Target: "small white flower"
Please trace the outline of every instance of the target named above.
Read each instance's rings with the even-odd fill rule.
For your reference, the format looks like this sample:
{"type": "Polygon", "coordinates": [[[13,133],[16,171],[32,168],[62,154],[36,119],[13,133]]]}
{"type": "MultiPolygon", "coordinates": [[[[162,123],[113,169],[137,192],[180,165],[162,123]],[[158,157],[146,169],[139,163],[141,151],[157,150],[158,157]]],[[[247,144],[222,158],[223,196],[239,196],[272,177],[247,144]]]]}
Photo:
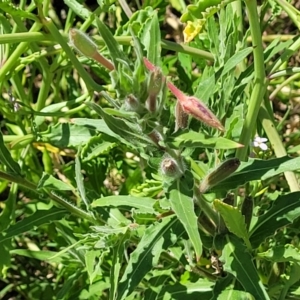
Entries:
{"type": "Polygon", "coordinates": [[[262,150],[265,151],[268,149],[268,145],[267,147],[266,142],[269,140],[266,138],[256,136],[252,144],[252,146],[257,147],[258,147],[262,150]]]}

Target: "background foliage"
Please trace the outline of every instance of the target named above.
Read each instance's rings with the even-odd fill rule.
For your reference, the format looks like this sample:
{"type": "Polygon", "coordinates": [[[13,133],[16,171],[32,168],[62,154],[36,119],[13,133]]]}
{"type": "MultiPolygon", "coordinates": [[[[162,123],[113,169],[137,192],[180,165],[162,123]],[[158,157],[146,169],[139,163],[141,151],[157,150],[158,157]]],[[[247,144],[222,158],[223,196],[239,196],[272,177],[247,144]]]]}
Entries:
{"type": "Polygon", "coordinates": [[[0,3],[1,90],[0,179],[1,200],[0,229],[0,299],[184,299],[300,299],[299,230],[300,199],[299,186],[299,83],[298,50],[300,46],[297,3],[281,0],[199,1],[125,1],[101,0],[92,3],[73,0],[60,1],[4,1],[0,3]],[[268,137],[267,142],[260,141],[257,137],[268,137]]]}

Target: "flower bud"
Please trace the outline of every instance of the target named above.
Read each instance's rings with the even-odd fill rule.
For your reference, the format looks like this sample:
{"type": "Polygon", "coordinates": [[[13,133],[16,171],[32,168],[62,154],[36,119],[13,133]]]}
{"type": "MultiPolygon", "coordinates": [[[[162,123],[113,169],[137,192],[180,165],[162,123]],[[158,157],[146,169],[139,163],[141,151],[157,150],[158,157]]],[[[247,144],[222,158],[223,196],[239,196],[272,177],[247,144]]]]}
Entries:
{"type": "Polygon", "coordinates": [[[193,96],[187,96],[183,93],[175,86],[170,82],[168,82],[167,85],[170,90],[174,95],[180,103],[184,112],[191,115],[195,118],[212,127],[219,129],[220,131],[224,131],[224,127],[223,126],[217,118],[200,100],[193,96]]]}
{"type": "Polygon", "coordinates": [[[151,71],[148,84],[148,92],[149,96],[146,103],[147,109],[151,112],[155,112],[156,110],[157,96],[159,93],[163,84],[163,82],[165,79],[160,69],[156,67],[155,67],[153,71],[151,71]]]}
{"type": "Polygon", "coordinates": [[[112,63],[101,55],[98,51],[97,49],[97,45],[90,39],[88,35],[87,35],[81,31],[73,28],[74,29],[70,29],[69,34],[69,38],[70,42],[72,45],[78,52],[87,57],[95,60],[101,64],[105,67],[110,70],[114,70],[114,67],[112,63]]]}
{"type": "Polygon", "coordinates": [[[162,174],[168,177],[174,178],[178,178],[182,176],[184,174],[178,165],[178,164],[173,158],[167,157],[168,158],[164,158],[161,163],[161,168],[162,174]]]}
{"type": "Polygon", "coordinates": [[[175,110],[175,114],[176,126],[175,131],[176,131],[180,128],[186,128],[188,124],[188,114],[185,113],[182,108],[181,104],[178,101],[176,104],[175,110]]]}
{"type": "Polygon", "coordinates": [[[213,171],[204,178],[199,187],[200,193],[204,193],[214,186],[216,185],[228,177],[234,172],[236,171],[240,164],[240,162],[238,158],[233,158],[224,162],[213,171]]]}
{"type": "Polygon", "coordinates": [[[158,143],[163,141],[163,137],[161,133],[156,129],[153,130],[153,131],[148,134],[148,135],[151,139],[159,148],[164,149],[166,149],[158,143]]]}
{"type": "Polygon", "coordinates": [[[141,108],[141,106],[139,102],[134,96],[135,95],[129,94],[126,99],[125,102],[125,110],[135,112],[139,112],[141,108]]]}

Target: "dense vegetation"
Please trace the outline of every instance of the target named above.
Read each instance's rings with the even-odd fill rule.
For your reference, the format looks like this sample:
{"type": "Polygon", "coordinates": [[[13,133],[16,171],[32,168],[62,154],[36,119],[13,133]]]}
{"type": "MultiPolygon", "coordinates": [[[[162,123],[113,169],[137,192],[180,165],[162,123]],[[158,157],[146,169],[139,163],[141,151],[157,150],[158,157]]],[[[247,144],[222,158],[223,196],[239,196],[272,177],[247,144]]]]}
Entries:
{"type": "Polygon", "coordinates": [[[7,299],[221,299],[300,299],[299,217],[300,213],[299,172],[300,167],[299,122],[299,82],[298,51],[300,47],[298,4],[284,0],[244,1],[200,0],[196,1],[170,0],[123,1],[101,0],[88,2],[72,0],[56,1],[16,1],[0,1],[0,82],[1,86],[0,181],[1,198],[0,229],[0,299],[7,299]]]}

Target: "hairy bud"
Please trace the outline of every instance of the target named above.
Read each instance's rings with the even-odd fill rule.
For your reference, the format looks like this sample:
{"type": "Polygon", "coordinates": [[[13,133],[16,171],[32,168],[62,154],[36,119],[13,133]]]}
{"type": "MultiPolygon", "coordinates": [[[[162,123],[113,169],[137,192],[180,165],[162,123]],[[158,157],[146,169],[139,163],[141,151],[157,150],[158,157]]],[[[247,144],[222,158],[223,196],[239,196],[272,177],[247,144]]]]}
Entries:
{"type": "Polygon", "coordinates": [[[185,113],[182,108],[181,104],[178,101],[176,104],[175,110],[175,114],[176,126],[175,131],[176,131],[180,128],[186,128],[188,124],[188,114],[185,113]]]}
{"type": "Polygon", "coordinates": [[[200,100],[193,96],[187,96],[183,93],[175,86],[172,83],[168,82],[167,85],[170,90],[174,95],[180,103],[184,112],[203,122],[204,123],[221,131],[225,130],[223,126],[217,118],[200,100]]]}
{"type": "Polygon", "coordinates": [[[161,170],[163,175],[173,178],[178,178],[182,176],[183,174],[183,169],[182,171],[178,164],[173,158],[167,157],[168,158],[164,158],[161,163],[161,170]]]}
{"type": "Polygon", "coordinates": [[[97,49],[97,45],[90,39],[90,37],[81,31],[73,28],[74,29],[70,29],[69,34],[69,38],[70,42],[72,45],[78,52],[87,57],[95,60],[101,64],[105,67],[110,70],[114,70],[114,68],[113,64],[99,53],[97,49]]]}
{"type": "Polygon", "coordinates": [[[148,86],[148,92],[149,96],[146,103],[147,105],[147,107],[150,112],[155,112],[156,110],[157,96],[158,95],[160,91],[162,86],[165,79],[161,72],[160,68],[154,67],[156,68],[152,71],[151,72],[149,79],[148,86]]]}
{"type": "Polygon", "coordinates": [[[232,173],[236,171],[240,164],[240,160],[236,158],[232,158],[224,162],[213,171],[204,178],[199,187],[200,193],[204,193],[214,186],[216,185],[231,175],[232,173]]]}

